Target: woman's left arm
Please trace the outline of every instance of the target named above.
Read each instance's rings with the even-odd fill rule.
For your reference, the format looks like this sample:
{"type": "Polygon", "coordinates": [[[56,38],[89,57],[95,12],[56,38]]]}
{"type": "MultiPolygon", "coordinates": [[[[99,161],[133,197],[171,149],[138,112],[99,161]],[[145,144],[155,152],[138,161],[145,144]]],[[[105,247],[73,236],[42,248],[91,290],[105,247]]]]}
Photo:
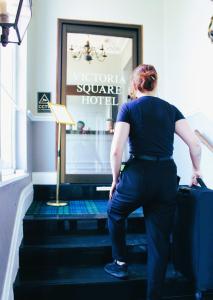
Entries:
{"type": "Polygon", "coordinates": [[[129,135],[130,129],[130,124],[125,122],[117,122],[115,128],[113,139],[111,147],[110,159],[112,172],[113,179],[112,186],[111,186],[109,198],[111,199],[113,193],[119,176],[122,159],[123,151],[129,135]]]}

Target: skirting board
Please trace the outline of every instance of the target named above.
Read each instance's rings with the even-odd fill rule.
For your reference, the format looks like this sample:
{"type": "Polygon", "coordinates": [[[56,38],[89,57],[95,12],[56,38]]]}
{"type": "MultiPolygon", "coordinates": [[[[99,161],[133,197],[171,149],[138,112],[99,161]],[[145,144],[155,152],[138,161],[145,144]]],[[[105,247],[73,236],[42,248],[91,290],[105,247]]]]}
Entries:
{"type": "Polygon", "coordinates": [[[12,300],[14,299],[13,290],[13,283],[15,280],[16,275],[19,267],[19,248],[22,241],[23,235],[23,224],[22,222],[27,210],[32,202],[33,200],[33,184],[31,183],[25,187],[21,193],[18,204],[12,236],[8,259],[7,268],[6,272],[2,295],[2,300],[12,300]]]}
{"type": "Polygon", "coordinates": [[[56,184],[57,174],[56,172],[33,172],[32,175],[32,180],[33,184],[56,184]]]}
{"type": "Polygon", "coordinates": [[[36,122],[34,121],[41,122],[55,122],[53,117],[51,113],[49,114],[42,115],[42,114],[35,115],[30,111],[28,109],[27,115],[30,120],[36,122]]]}

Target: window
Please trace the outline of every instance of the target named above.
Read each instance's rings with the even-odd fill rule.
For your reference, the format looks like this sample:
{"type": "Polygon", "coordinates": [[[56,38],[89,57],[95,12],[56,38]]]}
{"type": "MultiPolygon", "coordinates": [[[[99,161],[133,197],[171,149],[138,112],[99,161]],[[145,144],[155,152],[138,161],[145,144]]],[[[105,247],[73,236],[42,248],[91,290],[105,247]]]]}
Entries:
{"type": "MultiPolygon", "coordinates": [[[[24,148],[26,148],[26,126],[22,129],[25,133],[20,135],[20,123],[23,124],[23,120],[26,119],[26,94],[25,96],[26,88],[26,37],[21,46],[18,46],[13,44],[9,44],[5,47],[0,47],[0,179],[6,179],[10,176],[17,173],[18,169],[26,170],[26,165],[23,161],[17,154],[20,144],[24,148]],[[20,165],[20,160],[23,163],[20,165]],[[19,140],[21,136],[22,141],[19,140]]],[[[27,153],[23,151],[24,155],[27,153]]]]}

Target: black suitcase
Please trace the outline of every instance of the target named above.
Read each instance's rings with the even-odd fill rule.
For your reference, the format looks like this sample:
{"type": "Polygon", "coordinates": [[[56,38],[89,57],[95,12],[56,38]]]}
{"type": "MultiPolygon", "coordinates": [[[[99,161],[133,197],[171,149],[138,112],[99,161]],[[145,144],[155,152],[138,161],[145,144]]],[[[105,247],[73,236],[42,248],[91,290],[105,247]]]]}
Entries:
{"type": "Polygon", "coordinates": [[[196,299],[202,299],[202,293],[208,291],[213,291],[213,190],[208,189],[199,177],[198,181],[201,187],[194,186],[192,187],[180,186],[179,189],[177,199],[177,207],[173,237],[173,259],[175,270],[181,273],[186,277],[194,282],[196,289],[196,299]]]}

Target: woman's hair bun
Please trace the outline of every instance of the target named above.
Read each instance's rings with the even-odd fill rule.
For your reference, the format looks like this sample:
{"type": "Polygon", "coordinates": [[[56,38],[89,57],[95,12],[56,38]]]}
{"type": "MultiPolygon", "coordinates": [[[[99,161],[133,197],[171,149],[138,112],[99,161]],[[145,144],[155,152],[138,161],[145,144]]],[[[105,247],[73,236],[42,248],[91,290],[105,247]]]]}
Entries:
{"type": "Polygon", "coordinates": [[[131,90],[131,95],[133,95],[135,94],[135,90],[138,90],[142,92],[149,91],[153,91],[156,86],[158,77],[157,74],[156,69],[151,65],[142,64],[135,68],[132,75],[131,90]]]}
{"type": "Polygon", "coordinates": [[[141,73],[141,77],[145,78],[149,78],[153,80],[156,80],[156,76],[157,78],[156,74],[157,76],[156,72],[152,71],[147,71],[149,72],[145,72],[141,73]]]}

